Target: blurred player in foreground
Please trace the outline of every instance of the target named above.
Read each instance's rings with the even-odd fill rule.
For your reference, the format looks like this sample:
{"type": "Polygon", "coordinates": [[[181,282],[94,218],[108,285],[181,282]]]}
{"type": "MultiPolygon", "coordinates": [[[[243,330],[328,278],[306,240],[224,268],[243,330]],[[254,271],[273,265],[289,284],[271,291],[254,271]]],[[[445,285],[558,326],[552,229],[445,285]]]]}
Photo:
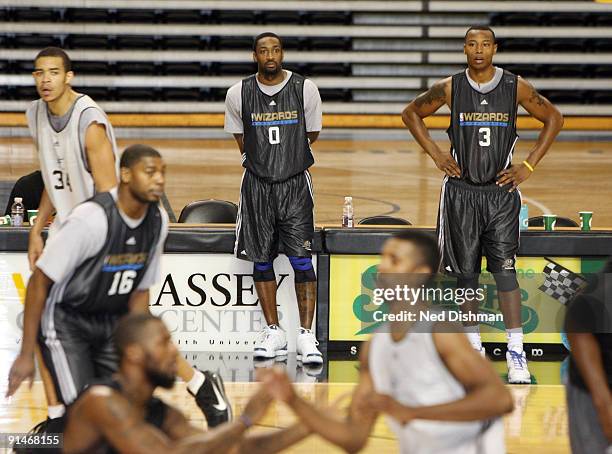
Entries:
{"type": "Polygon", "coordinates": [[[247,430],[264,416],[272,398],[261,388],[250,399],[240,417],[234,421],[225,423],[205,433],[192,426],[180,411],[152,395],[157,387],[169,389],[173,386],[177,369],[177,350],[166,327],[160,319],[148,313],[141,313],[127,316],[119,322],[115,337],[115,344],[120,357],[119,372],[103,381],[90,385],[69,408],[64,439],[64,454],[108,453],[143,454],[176,453],[194,454],[199,453],[274,453],[304,438],[310,431],[300,423],[284,430],[270,434],[254,435],[244,435],[247,430]]]}
{"type": "MultiPolygon", "coordinates": [[[[460,327],[447,322],[391,321],[365,343],[360,353],[360,374],[347,417],[339,417],[320,410],[297,395],[285,372],[278,369],[265,370],[262,375],[270,394],[287,404],[309,429],[348,452],[360,451],[366,444],[378,415],[382,413],[389,415],[389,425],[398,437],[401,453],[469,454],[505,452],[503,424],[500,417],[513,409],[512,397],[490,364],[473,349],[460,327]]],[[[378,281],[405,279],[414,287],[426,285],[438,267],[439,258],[435,239],[423,233],[406,231],[396,235],[384,243],[378,281]]],[[[391,315],[401,313],[406,307],[406,302],[388,302],[391,315]]],[[[428,311],[427,305],[419,301],[413,306],[412,313],[428,311]]]]}

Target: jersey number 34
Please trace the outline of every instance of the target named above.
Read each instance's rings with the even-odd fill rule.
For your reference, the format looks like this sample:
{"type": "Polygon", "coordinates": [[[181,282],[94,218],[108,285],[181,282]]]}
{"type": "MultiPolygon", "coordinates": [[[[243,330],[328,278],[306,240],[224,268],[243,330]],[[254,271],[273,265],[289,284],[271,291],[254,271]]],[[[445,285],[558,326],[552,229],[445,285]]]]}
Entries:
{"type": "Polygon", "coordinates": [[[72,192],[71,184],[70,183],[69,174],[65,174],[60,170],[55,170],[54,172],[53,170],[53,175],[56,179],[54,186],[54,189],[59,190],[63,190],[66,186],[72,192]]]}

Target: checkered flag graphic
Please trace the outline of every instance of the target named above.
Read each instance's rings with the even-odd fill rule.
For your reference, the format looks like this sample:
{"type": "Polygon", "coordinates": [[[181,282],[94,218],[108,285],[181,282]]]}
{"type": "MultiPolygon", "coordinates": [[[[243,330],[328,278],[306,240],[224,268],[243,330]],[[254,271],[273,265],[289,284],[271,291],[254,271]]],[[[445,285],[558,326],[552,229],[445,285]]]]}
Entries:
{"type": "Polygon", "coordinates": [[[545,277],[544,283],[538,289],[565,305],[572,299],[579,290],[586,286],[587,282],[583,277],[554,262],[550,261],[543,270],[545,277]]]}

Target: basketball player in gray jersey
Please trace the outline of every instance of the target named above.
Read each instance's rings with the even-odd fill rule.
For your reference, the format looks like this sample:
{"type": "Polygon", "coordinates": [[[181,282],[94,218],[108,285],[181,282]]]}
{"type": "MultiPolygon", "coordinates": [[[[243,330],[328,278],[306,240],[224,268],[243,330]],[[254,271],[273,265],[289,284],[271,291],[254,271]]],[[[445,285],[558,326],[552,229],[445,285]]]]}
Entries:
{"type": "MultiPolygon", "coordinates": [[[[105,192],[116,186],[119,167],[118,153],[112,126],[103,110],[88,96],[75,92],[70,85],[74,77],[71,59],[65,51],[56,47],[48,47],[39,52],[35,58],[33,75],[40,99],[32,102],[26,113],[29,129],[38,152],[42,175],[45,186],[39,208],[38,220],[29,233],[28,258],[32,271],[43,250],[42,231],[51,215],[56,212],[55,220],[49,231],[49,239],[61,227],[74,207],[93,196],[97,192],[105,192]]],[[[217,425],[228,418],[228,409],[219,412],[210,405],[216,405],[216,398],[209,395],[212,389],[205,385],[206,375],[189,365],[182,358],[179,362],[179,376],[189,384],[188,388],[205,414],[210,425],[217,425]]],[[[50,419],[59,418],[64,412],[64,406],[59,402],[50,376],[43,363],[38,361],[48,403],[48,415],[50,419]]]]}
{"type": "MultiPolygon", "coordinates": [[[[407,454],[472,454],[505,452],[503,425],[500,416],[512,410],[512,397],[490,364],[474,351],[461,329],[447,322],[420,322],[418,314],[415,321],[393,321],[383,326],[361,349],[360,356],[359,377],[346,418],[317,408],[297,395],[285,373],[279,370],[264,371],[262,379],[274,397],[286,403],[309,429],[348,452],[359,452],[366,444],[379,414],[386,413],[391,428],[397,436],[400,452],[407,454]]],[[[437,269],[439,260],[435,239],[425,233],[406,230],[385,241],[378,271],[380,288],[394,288],[399,277],[403,284],[415,288],[425,285],[437,269]]],[[[399,314],[406,309],[407,301],[388,301],[389,314],[399,314]]],[[[429,308],[419,300],[410,312],[414,315],[429,308]]]]}
{"type": "Polygon", "coordinates": [[[277,283],[272,263],[280,250],[286,254],[295,272],[295,288],[299,309],[301,326],[297,336],[297,358],[304,364],[322,364],[323,358],[317,347],[318,343],[311,330],[316,302],[316,278],[311,258],[311,248],[314,232],[312,179],[308,170],[314,161],[310,146],[318,137],[321,127],[321,99],[314,83],[300,75],[282,69],[283,51],[281,38],[272,33],[262,33],[254,39],[253,58],[257,63],[259,72],[230,87],[226,97],[225,131],[234,134],[242,156],[242,164],[245,169],[241,185],[239,214],[236,224],[236,239],[235,252],[237,257],[254,262],[253,277],[267,325],[255,341],[254,354],[255,359],[282,357],[287,354],[287,341],[285,332],[279,325],[276,303],[277,283]]]}
{"type": "MultiPolygon", "coordinates": [[[[38,221],[31,227],[28,248],[29,269],[34,270],[35,264],[43,250],[42,231],[51,215],[55,212],[56,217],[48,233],[50,239],[65,220],[72,209],[98,192],[108,191],[117,185],[118,157],[113,129],[105,113],[90,97],[75,92],[70,85],[74,77],[71,60],[65,51],[56,47],[49,47],[40,51],[35,58],[33,75],[39,99],[31,103],[26,112],[28,127],[38,153],[41,172],[45,188],[38,209],[38,221]]],[[[50,376],[43,363],[38,361],[48,404],[48,415],[50,419],[61,417],[65,407],[59,402],[50,376]]]]}
{"type": "Polygon", "coordinates": [[[75,92],[70,85],[74,77],[71,59],[61,48],[49,47],[39,52],[35,59],[33,75],[40,99],[32,102],[26,112],[29,129],[38,152],[42,175],[45,187],[39,208],[38,221],[30,232],[28,254],[31,270],[42,252],[43,246],[41,232],[50,216],[56,211],[56,217],[50,232],[51,236],[66,219],[72,209],[98,192],[108,191],[117,185],[118,165],[118,154],[113,129],[104,111],[88,96],[75,92]]]}
{"type": "MultiPolygon", "coordinates": [[[[402,112],[402,119],[416,140],[433,159],[437,167],[446,174],[443,181],[437,227],[439,247],[442,255],[441,270],[458,278],[458,287],[477,289],[481,265],[481,250],[487,258],[487,269],[494,275],[507,333],[508,347],[506,356],[509,383],[530,383],[531,379],[523,346],[523,335],[521,319],[521,297],[515,269],[516,256],[519,246],[519,216],[521,204],[519,185],[529,177],[549,149],[563,124],[563,117],[555,107],[524,79],[493,65],[493,58],[497,49],[494,32],[488,27],[472,27],[466,32],[464,46],[468,68],[464,71],[435,83],[430,90],[414,99],[402,112]],[[512,164],[512,157],[517,139],[516,122],[518,104],[543,123],[543,128],[534,146],[522,164],[512,164]],[[442,151],[429,135],[422,119],[434,113],[445,104],[451,108],[451,122],[448,132],[451,144],[450,152],[442,151]]],[[[478,322],[465,322],[465,329],[474,348],[484,354],[480,338],[478,322]]],[[[478,311],[477,300],[462,305],[462,310],[473,315],[478,311]]]]}

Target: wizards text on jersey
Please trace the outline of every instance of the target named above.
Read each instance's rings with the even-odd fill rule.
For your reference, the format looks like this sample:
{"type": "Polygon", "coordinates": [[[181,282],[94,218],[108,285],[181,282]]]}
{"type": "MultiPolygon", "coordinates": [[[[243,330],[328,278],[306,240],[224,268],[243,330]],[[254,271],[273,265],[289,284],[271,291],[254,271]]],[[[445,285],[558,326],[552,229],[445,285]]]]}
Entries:
{"type": "Polygon", "coordinates": [[[461,127],[468,126],[488,126],[509,127],[509,113],[489,112],[459,112],[459,124],[461,127]]]}
{"type": "Polygon", "coordinates": [[[251,126],[269,126],[299,124],[298,115],[298,110],[293,111],[275,112],[251,113],[251,126]]]}
{"type": "Polygon", "coordinates": [[[144,252],[145,253],[133,253],[113,254],[106,256],[102,270],[104,272],[114,272],[126,270],[139,270],[143,268],[148,258],[148,253],[144,252]]]}

